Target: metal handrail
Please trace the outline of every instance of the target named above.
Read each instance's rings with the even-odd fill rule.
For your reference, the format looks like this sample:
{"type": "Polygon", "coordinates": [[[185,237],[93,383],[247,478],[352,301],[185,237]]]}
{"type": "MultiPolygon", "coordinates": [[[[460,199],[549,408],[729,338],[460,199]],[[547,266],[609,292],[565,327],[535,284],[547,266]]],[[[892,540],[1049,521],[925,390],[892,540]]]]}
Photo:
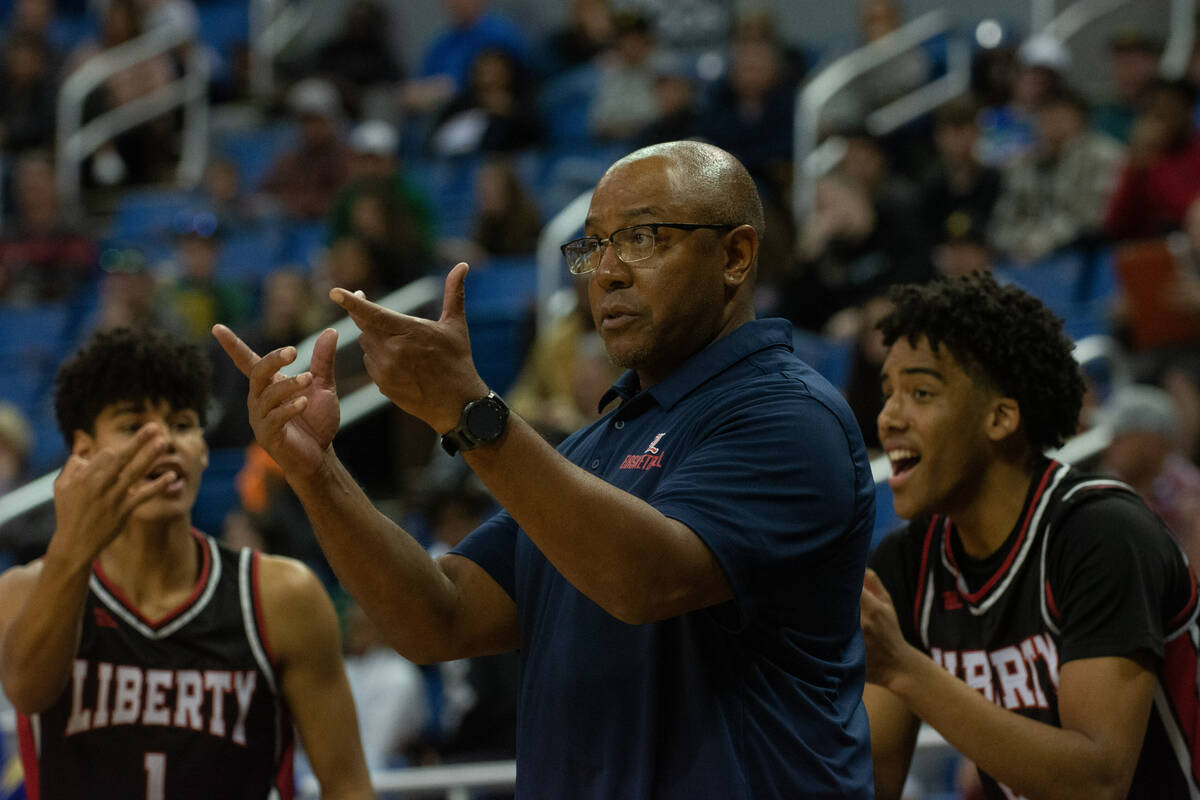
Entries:
{"type": "MultiPolygon", "coordinates": [[[[809,156],[818,147],[820,115],[831,100],[856,79],[902,54],[915,49],[934,37],[953,32],[952,16],[944,9],[936,9],[918,17],[892,32],[836,60],[810,81],[798,89],[794,115],[793,212],[797,229],[801,229],[815,202],[815,176],[810,169],[809,156]]],[[[961,92],[969,83],[969,51],[951,47],[948,53],[948,72],[913,91],[914,99],[907,95],[888,104],[868,121],[877,135],[888,132],[932,108],[930,102],[940,103],[954,95],[949,93],[953,87],[961,87],[955,94],[961,92]],[[901,112],[914,116],[902,117],[901,112]]]]}
{"type": "MultiPolygon", "coordinates": [[[[26,512],[51,500],[53,496],[53,483],[58,473],[55,469],[0,497],[0,526],[26,512]]],[[[436,277],[425,277],[411,283],[379,300],[379,304],[403,313],[410,313],[441,296],[442,284],[436,277]]],[[[352,424],[390,401],[380,393],[374,384],[369,384],[348,394],[340,400],[342,427],[352,424]]],[[[297,345],[297,359],[284,370],[289,374],[297,374],[310,367],[313,348],[319,333],[305,339],[297,345]]],[[[339,332],[338,350],[356,340],[357,329],[348,315],[330,326],[339,332]]]]}
{"type": "Polygon", "coordinates": [[[1195,19],[1197,11],[1197,0],[1172,0],[1170,11],[1169,34],[1160,62],[1160,71],[1168,78],[1179,78],[1184,75],[1191,57],[1195,41],[1195,19]]]}
{"type": "Polygon", "coordinates": [[[1077,0],[1058,14],[1041,30],[1064,44],[1076,36],[1087,26],[1093,22],[1130,4],[1130,0],[1077,0]]]}
{"type": "Polygon", "coordinates": [[[262,98],[269,97],[273,91],[275,75],[274,61],[310,23],[319,5],[318,0],[306,0],[296,3],[289,3],[284,0],[251,0],[249,11],[250,37],[250,78],[253,95],[262,98]]]}
{"type": "Polygon", "coordinates": [[[539,236],[536,249],[538,330],[545,331],[553,320],[555,304],[551,301],[562,285],[563,258],[559,247],[577,230],[583,226],[593,191],[589,189],[570,201],[544,226],[539,236]]]}
{"type": "Polygon", "coordinates": [[[62,207],[69,213],[78,213],[80,193],[80,168],[83,161],[115,136],[177,107],[184,107],[185,125],[177,179],[182,187],[189,188],[200,180],[207,159],[208,139],[208,63],[197,47],[187,47],[183,74],[163,87],[104,113],[84,124],[82,118],[85,99],[112,76],[138,64],[194,42],[193,34],[175,25],[149,31],[134,39],[99,53],[85,61],[64,80],[57,98],[56,182],[62,207]]]}

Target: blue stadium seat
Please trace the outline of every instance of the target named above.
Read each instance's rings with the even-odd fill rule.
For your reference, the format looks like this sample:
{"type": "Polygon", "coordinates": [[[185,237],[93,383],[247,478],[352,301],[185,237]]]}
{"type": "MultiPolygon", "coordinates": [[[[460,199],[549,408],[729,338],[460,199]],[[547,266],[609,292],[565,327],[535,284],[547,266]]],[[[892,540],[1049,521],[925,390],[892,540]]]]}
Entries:
{"type": "Polygon", "coordinates": [[[547,81],[543,86],[539,96],[540,116],[544,122],[547,139],[553,144],[577,143],[589,139],[588,113],[598,82],[598,70],[589,63],[565,72],[547,81]]]}
{"type": "Polygon", "coordinates": [[[284,240],[283,232],[275,226],[265,225],[255,228],[232,232],[222,241],[217,266],[218,278],[243,282],[258,283],[279,264],[284,240]]]}
{"type": "Polygon", "coordinates": [[[246,191],[256,187],[276,160],[295,140],[297,135],[294,127],[286,123],[280,123],[261,128],[225,132],[215,135],[212,149],[215,155],[226,157],[237,166],[242,185],[246,191]]]}
{"type": "Polygon", "coordinates": [[[122,193],[116,207],[108,235],[115,239],[168,236],[172,233],[177,216],[196,207],[196,198],[191,193],[176,189],[130,189],[122,193]]]}
{"type": "Polygon", "coordinates": [[[844,390],[848,383],[854,348],[850,342],[837,341],[796,327],[793,331],[793,350],[800,359],[814,368],[836,387],[844,390]]]}
{"type": "Polygon", "coordinates": [[[527,327],[536,299],[537,270],[534,256],[493,259],[474,266],[468,275],[466,289],[466,309],[474,361],[481,376],[487,384],[500,392],[507,390],[519,372],[525,353],[527,327]]]}

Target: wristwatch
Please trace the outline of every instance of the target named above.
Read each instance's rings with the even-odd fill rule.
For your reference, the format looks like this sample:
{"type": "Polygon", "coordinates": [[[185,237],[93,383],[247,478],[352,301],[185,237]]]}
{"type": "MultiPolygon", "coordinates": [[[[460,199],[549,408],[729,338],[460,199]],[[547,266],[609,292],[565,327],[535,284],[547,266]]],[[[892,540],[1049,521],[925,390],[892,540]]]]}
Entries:
{"type": "Polygon", "coordinates": [[[488,395],[468,402],[463,408],[458,425],[441,437],[441,443],[444,450],[452,456],[461,451],[469,451],[479,446],[493,442],[500,438],[506,427],[509,414],[509,409],[500,396],[491,390],[488,395]]]}

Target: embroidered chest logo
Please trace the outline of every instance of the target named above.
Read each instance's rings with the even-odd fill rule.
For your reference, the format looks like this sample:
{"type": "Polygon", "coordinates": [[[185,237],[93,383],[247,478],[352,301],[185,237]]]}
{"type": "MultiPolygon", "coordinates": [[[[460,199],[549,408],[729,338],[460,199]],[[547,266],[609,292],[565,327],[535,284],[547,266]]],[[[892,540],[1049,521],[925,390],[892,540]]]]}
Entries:
{"type": "Polygon", "coordinates": [[[663,455],[658,445],[666,432],[657,434],[647,447],[643,454],[630,454],[625,457],[620,466],[619,470],[640,470],[644,471],[656,468],[661,468],[663,455]]]}

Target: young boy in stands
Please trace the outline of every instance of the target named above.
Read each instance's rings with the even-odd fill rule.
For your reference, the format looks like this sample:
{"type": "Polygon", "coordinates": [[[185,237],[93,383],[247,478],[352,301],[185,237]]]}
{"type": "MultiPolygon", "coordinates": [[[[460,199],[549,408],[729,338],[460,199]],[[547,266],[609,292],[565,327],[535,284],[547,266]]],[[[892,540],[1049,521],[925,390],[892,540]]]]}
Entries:
{"type": "Polygon", "coordinates": [[[294,721],[326,798],[372,798],[352,703],[340,657],[337,618],[321,584],[300,562],[226,548],[192,528],[190,518],[208,456],[203,430],[211,369],[199,346],[153,330],[119,329],[96,335],[58,371],[55,413],[71,453],[53,488],[57,527],[44,558],[0,575],[0,682],[17,711],[27,790],[34,800],[65,798],[290,798],[294,721]]]}
{"type": "Polygon", "coordinates": [[[881,372],[885,403],[877,421],[881,442],[891,461],[895,510],[912,524],[881,542],[865,579],[861,614],[867,644],[868,682],[864,695],[870,720],[878,797],[899,798],[921,719],[978,766],[988,798],[1191,798],[1198,792],[1193,757],[1197,727],[1196,586],[1186,560],[1159,519],[1121,482],[1087,476],[1042,455],[1074,432],[1084,388],[1060,323],[1039,301],[984,274],[893,289],[894,311],[879,323],[890,350],[881,372]]]}

